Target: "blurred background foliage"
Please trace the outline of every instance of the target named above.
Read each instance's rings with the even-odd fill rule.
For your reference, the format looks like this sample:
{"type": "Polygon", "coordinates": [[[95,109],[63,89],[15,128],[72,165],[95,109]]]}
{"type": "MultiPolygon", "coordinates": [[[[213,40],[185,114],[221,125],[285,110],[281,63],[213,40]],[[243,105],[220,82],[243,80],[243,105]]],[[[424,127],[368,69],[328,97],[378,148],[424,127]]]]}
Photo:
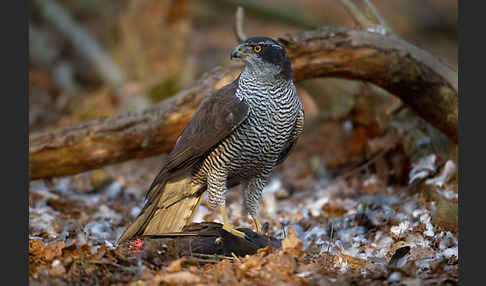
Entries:
{"type": "MultiPolygon", "coordinates": [[[[229,53],[236,42],[232,28],[236,6],[243,5],[246,13],[244,28],[247,36],[267,36],[274,37],[327,25],[356,26],[353,20],[347,13],[340,1],[310,1],[271,0],[257,1],[217,0],[203,1],[139,0],[135,1],[121,0],[45,0],[31,0],[29,20],[29,122],[30,132],[41,131],[77,123],[102,116],[110,116],[122,112],[142,110],[184,88],[188,87],[204,73],[216,67],[238,65],[229,61],[229,53]]],[[[374,0],[374,4],[400,37],[430,52],[457,69],[458,34],[457,29],[457,0],[374,0]]],[[[332,79],[315,79],[298,83],[301,94],[310,101],[308,110],[311,115],[319,114],[325,117],[343,118],[355,107],[355,94],[359,92],[361,85],[346,80],[332,79]]]]}

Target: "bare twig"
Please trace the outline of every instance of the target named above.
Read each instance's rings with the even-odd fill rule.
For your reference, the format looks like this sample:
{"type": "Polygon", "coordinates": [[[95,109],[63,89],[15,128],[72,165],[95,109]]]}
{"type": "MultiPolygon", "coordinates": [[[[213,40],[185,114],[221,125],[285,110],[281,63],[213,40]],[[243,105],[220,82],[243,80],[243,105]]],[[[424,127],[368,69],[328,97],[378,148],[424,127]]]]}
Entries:
{"type": "Polygon", "coordinates": [[[136,271],[136,267],[132,266],[125,266],[106,260],[92,260],[88,262],[92,264],[105,265],[110,265],[120,269],[124,271],[131,272],[132,272],[136,271]]]}
{"type": "Polygon", "coordinates": [[[234,260],[235,258],[230,256],[218,255],[214,254],[214,255],[198,253],[193,253],[192,256],[197,257],[209,258],[213,258],[222,260],[223,259],[234,260]]]}
{"type": "Polygon", "coordinates": [[[385,29],[386,34],[388,34],[397,35],[393,28],[391,27],[385,19],[379,12],[377,8],[373,5],[371,1],[367,0],[362,0],[365,4],[368,9],[375,18],[380,25],[385,29]]]}
{"type": "Polygon", "coordinates": [[[198,258],[189,258],[188,257],[187,262],[198,263],[218,263],[221,261],[217,260],[214,260],[198,258]]]}
{"type": "Polygon", "coordinates": [[[231,254],[234,260],[235,260],[240,263],[241,263],[241,261],[236,255],[233,251],[231,254]]]}
{"type": "Polygon", "coordinates": [[[329,254],[329,252],[331,244],[332,243],[334,242],[334,225],[331,221],[331,229],[330,238],[331,242],[328,243],[327,254],[329,254]]]}
{"type": "Polygon", "coordinates": [[[234,25],[233,27],[236,38],[239,43],[240,43],[246,40],[248,38],[247,37],[244,32],[243,28],[244,16],[244,11],[243,7],[239,6],[238,5],[236,12],[234,25]]]}
{"type": "Polygon", "coordinates": [[[330,185],[340,180],[343,180],[366,169],[372,164],[376,162],[380,157],[382,157],[388,153],[392,148],[393,147],[387,147],[371,158],[362,164],[343,174],[338,176],[332,180],[333,181],[329,183],[330,185]]]}
{"type": "Polygon", "coordinates": [[[315,19],[308,13],[300,9],[298,5],[291,3],[291,1],[279,1],[267,4],[267,1],[251,0],[212,0],[208,2],[221,7],[226,7],[232,9],[232,11],[238,6],[243,6],[246,12],[264,19],[267,21],[276,21],[291,25],[305,29],[313,29],[328,24],[321,19],[315,19]]]}
{"type": "Polygon", "coordinates": [[[344,6],[347,11],[359,26],[369,31],[373,31],[378,32],[385,35],[396,35],[394,31],[388,23],[372,3],[368,0],[362,0],[368,13],[364,13],[362,9],[355,5],[352,0],[341,0],[341,2],[344,6]]]}
{"type": "Polygon", "coordinates": [[[345,8],[346,10],[352,17],[359,26],[365,29],[371,28],[377,25],[369,20],[362,12],[360,8],[355,5],[352,0],[341,0],[341,2],[345,8]]]}

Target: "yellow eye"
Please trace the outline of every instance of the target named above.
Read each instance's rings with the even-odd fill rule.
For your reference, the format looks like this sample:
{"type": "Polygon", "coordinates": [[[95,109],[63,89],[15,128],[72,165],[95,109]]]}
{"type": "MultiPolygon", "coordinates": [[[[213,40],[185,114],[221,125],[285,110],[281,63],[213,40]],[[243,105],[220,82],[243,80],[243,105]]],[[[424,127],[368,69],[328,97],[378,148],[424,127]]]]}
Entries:
{"type": "Polygon", "coordinates": [[[260,45],[256,45],[258,46],[254,46],[253,49],[255,53],[257,53],[261,52],[262,48],[260,45]]]}

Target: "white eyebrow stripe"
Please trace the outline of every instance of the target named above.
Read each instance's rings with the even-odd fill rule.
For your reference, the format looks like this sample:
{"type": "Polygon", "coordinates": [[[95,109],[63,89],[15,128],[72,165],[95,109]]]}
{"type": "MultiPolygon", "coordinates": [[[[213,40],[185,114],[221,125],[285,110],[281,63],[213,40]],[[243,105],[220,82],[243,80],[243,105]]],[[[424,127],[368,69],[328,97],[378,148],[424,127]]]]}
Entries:
{"type": "Polygon", "coordinates": [[[258,42],[255,44],[253,45],[263,45],[275,47],[281,49],[283,49],[283,47],[279,45],[271,43],[272,42],[258,42]]]}
{"type": "Polygon", "coordinates": [[[277,47],[275,48],[284,49],[280,46],[275,44],[271,44],[272,47],[277,47]]]}

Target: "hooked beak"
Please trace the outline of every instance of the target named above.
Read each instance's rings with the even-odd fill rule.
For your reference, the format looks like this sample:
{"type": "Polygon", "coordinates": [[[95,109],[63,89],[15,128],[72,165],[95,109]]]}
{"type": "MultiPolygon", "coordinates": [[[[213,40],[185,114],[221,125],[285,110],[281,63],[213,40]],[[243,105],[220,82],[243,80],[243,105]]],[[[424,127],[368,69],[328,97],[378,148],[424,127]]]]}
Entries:
{"type": "Polygon", "coordinates": [[[230,59],[232,60],[235,59],[243,59],[247,57],[249,55],[250,49],[247,45],[241,44],[237,46],[236,46],[231,53],[230,59]]]}

